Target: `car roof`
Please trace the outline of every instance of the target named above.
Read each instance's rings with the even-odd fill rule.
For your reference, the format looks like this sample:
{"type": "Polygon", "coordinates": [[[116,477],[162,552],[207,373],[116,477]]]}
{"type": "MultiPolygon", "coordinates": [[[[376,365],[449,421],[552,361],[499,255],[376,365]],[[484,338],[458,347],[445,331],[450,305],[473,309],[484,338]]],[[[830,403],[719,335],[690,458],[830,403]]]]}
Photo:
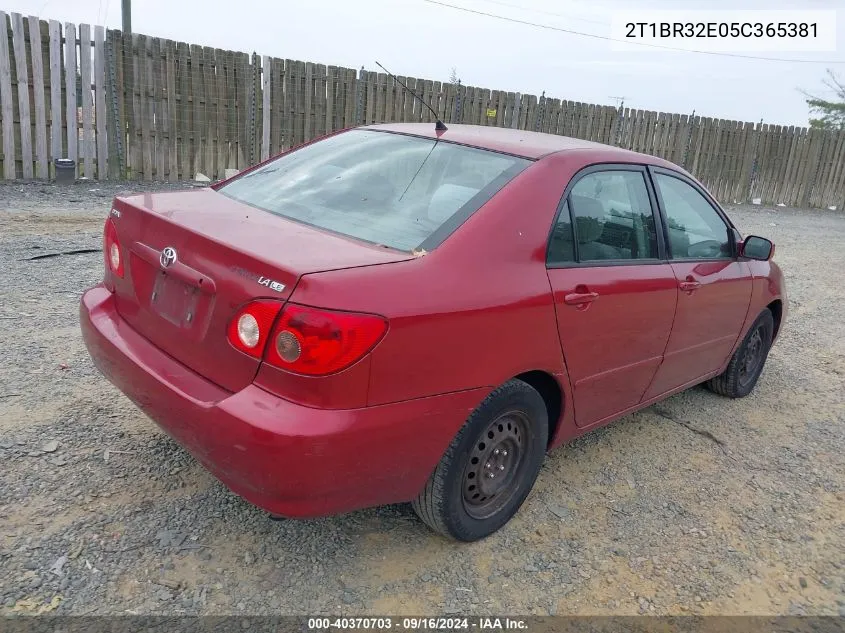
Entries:
{"type": "Polygon", "coordinates": [[[459,124],[448,124],[448,129],[443,132],[436,132],[434,123],[389,123],[365,126],[361,129],[377,130],[431,138],[439,138],[446,141],[519,156],[530,159],[538,159],[553,153],[581,150],[593,150],[605,160],[617,157],[621,161],[658,165],[678,169],[677,166],[657,157],[599,143],[559,135],[500,127],[459,124]]]}

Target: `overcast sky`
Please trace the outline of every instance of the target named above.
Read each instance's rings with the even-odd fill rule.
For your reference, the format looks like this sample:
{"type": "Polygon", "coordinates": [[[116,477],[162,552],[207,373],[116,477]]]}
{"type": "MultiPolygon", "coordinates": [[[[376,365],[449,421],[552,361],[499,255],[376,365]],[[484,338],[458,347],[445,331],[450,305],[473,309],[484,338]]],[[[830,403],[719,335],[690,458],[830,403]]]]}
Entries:
{"type": "MultiPolygon", "coordinates": [[[[132,26],[135,32],[239,51],[373,70],[377,59],[394,73],[444,81],[448,80],[453,66],[464,84],[547,96],[586,102],[617,105],[613,97],[625,97],[625,106],[675,113],[697,113],[705,116],[806,126],[809,113],[799,88],[825,94],[821,84],[827,67],[834,67],[845,79],[845,0],[588,0],[441,0],[446,3],[509,18],[608,36],[614,10],[699,8],[704,9],[839,9],[835,53],[757,52],[750,55],[839,61],[839,65],[761,61],[648,49],[635,52],[614,52],[612,43],[459,11],[416,0],[133,0],[132,26]]],[[[0,0],[0,9],[54,19],[120,28],[121,0],[0,0]]]]}

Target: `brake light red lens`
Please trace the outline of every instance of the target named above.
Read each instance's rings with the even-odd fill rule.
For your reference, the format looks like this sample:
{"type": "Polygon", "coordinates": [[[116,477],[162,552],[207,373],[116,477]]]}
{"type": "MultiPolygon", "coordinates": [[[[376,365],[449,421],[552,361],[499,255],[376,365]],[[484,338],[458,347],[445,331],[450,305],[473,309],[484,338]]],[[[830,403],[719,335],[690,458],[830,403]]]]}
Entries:
{"type": "Polygon", "coordinates": [[[287,303],[275,326],[267,348],[265,360],[272,365],[291,372],[308,375],[325,375],[341,371],[358,361],[378,343],[387,331],[387,322],[382,316],[320,309],[287,303]]]}
{"type": "Polygon", "coordinates": [[[281,302],[269,300],[258,300],[250,303],[240,309],[229,323],[227,334],[229,342],[238,350],[255,358],[261,358],[275,320],[282,306],[281,302]]]}
{"type": "Polygon", "coordinates": [[[124,278],[124,266],[123,255],[114,222],[111,218],[106,221],[104,229],[104,253],[107,269],[120,278],[124,278]]]}

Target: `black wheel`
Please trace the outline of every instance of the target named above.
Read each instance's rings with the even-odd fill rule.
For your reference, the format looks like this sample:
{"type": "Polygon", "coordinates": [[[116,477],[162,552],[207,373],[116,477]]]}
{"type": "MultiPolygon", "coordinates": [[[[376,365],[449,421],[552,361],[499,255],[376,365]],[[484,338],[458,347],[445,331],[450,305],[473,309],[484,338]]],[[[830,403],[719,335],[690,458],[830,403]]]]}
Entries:
{"type": "Polygon", "coordinates": [[[707,385],[710,390],[717,394],[732,398],[746,397],[754,388],[764,367],[772,342],[774,327],[774,320],[770,310],[765,309],[750,328],[745,338],[732,357],[726,370],[720,375],[708,381],[707,385]]]}
{"type": "Polygon", "coordinates": [[[528,495],[538,475],[546,450],[548,438],[548,414],[543,399],[535,389],[520,380],[511,380],[492,392],[470,416],[451,443],[421,493],[412,505],[418,516],[435,531],[460,541],[475,541],[488,536],[503,526],[518,510],[528,495]]]}

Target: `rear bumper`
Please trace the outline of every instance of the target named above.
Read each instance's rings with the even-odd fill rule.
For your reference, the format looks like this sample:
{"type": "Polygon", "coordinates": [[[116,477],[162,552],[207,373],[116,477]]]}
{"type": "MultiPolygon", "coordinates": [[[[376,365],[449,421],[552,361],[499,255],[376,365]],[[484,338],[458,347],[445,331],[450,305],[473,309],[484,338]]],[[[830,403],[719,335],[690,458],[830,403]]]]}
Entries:
{"type": "Polygon", "coordinates": [[[470,412],[486,395],[486,388],[355,410],[314,409],[294,404],[252,385],[232,395],[166,355],[135,331],[117,314],[111,292],[99,285],[83,294],[80,307],[80,321],[84,341],[97,368],[144,412],[234,492],[271,513],[291,517],[316,517],[368,507],[411,500],[418,494],[450,442],[470,412]]]}

